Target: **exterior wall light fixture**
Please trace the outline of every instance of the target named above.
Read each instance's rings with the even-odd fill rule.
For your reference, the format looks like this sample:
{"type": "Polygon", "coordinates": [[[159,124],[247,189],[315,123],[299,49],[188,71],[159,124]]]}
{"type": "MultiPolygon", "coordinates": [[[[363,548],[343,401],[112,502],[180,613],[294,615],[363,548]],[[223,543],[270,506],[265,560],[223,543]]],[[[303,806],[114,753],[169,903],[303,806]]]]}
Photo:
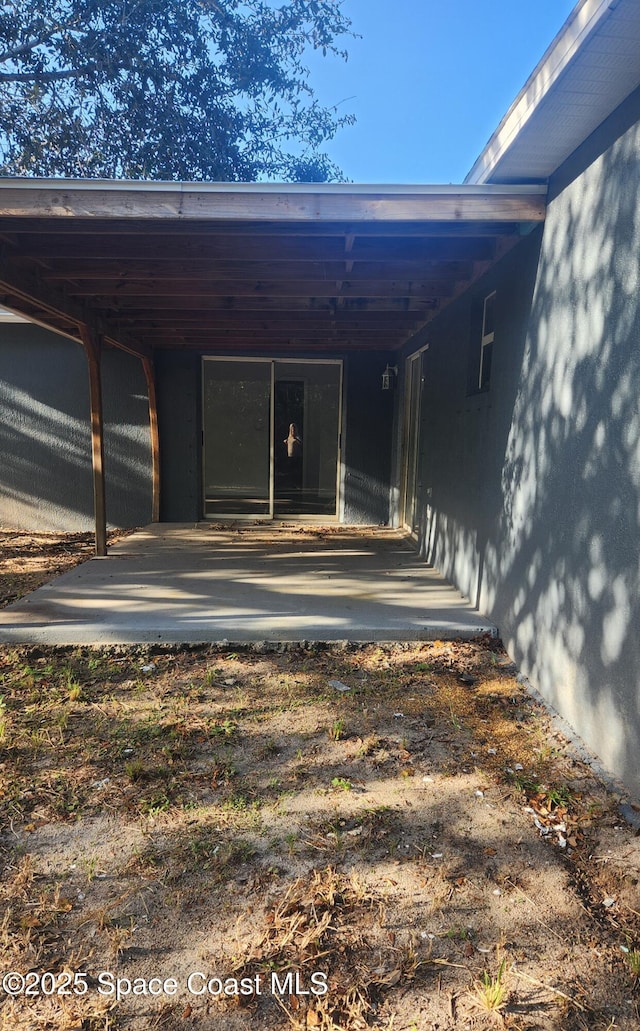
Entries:
{"type": "Polygon", "coordinates": [[[382,375],[382,391],[394,390],[396,378],[398,374],[398,366],[390,366],[387,362],[387,366],[382,375]]]}

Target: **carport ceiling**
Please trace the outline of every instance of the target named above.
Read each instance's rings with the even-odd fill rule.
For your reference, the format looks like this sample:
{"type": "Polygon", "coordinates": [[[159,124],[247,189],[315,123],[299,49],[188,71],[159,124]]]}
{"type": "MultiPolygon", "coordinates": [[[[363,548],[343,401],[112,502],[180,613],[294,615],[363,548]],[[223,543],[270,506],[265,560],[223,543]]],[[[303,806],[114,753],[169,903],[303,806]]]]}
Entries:
{"type": "Polygon", "coordinates": [[[147,357],[157,348],[191,348],[221,352],[300,352],[398,349],[545,215],[544,186],[401,186],[121,183],[0,179],[0,304],[77,340],[87,325],[113,345],[147,357]]]}

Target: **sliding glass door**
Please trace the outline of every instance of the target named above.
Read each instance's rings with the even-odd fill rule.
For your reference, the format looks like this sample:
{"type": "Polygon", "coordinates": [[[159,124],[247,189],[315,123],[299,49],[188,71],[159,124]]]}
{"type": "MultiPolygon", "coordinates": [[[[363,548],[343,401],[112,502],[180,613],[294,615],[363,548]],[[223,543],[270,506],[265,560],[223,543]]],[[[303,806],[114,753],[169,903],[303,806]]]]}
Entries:
{"type": "Polygon", "coordinates": [[[266,517],[337,516],[338,492],[342,364],[337,361],[308,361],[252,359],[205,359],[203,363],[204,492],[206,517],[266,517]]]}
{"type": "Polygon", "coordinates": [[[216,360],[204,362],[203,397],[205,517],[223,515],[262,516],[271,514],[270,476],[270,436],[272,377],[271,363],[259,361],[216,360]]]}

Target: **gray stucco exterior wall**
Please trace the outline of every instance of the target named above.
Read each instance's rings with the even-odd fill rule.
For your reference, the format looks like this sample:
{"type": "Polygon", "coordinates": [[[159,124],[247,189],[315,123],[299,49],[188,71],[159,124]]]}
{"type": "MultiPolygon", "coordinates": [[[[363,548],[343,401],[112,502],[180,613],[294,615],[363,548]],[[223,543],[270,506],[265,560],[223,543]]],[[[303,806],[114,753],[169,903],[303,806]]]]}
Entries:
{"type": "MultiPolygon", "coordinates": [[[[4,324],[0,329],[0,525],[21,529],[84,532],[94,529],[87,363],[81,346],[29,324],[4,324]]],[[[151,464],[147,391],[140,361],[120,351],[104,350],[102,362],[107,518],[111,527],[128,527],[148,523],[151,513],[151,464]]]]}
{"type": "Polygon", "coordinates": [[[506,646],[526,675],[635,795],[640,795],[640,349],[640,227],[636,174],[640,163],[640,113],[637,93],[567,162],[552,181],[546,226],[524,241],[467,295],[432,322],[424,365],[421,547],[427,559],[433,562],[498,625],[506,646]],[[496,319],[491,386],[486,394],[469,391],[469,370],[481,344],[477,305],[495,288],[496,319]]]}

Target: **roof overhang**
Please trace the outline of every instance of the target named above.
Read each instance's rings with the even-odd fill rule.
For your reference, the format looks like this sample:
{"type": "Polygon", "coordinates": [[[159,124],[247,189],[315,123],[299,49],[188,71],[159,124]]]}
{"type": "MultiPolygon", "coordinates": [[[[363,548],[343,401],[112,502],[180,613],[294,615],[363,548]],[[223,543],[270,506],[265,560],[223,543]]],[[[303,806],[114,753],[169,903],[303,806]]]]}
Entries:
{"type": "Polygon", "coordinates": [[[640,83],[640,4],[635,0],[580,0],[530,76],[464,180],[470,184],[546,181],[561,164],[623,101],[640,83]]]}
{"type": "Polygon", "coordinates": [[[107,342],[147,357],[157,348],[186,347],[207,351],[346,351],[354,349],[398,348],[544,217],[546,188],[536,186],[384,186],[341,184],[212,184],[0,179],[0,305],[74,339],[82,340],[83,327],[89,326],[107,342]]]}

